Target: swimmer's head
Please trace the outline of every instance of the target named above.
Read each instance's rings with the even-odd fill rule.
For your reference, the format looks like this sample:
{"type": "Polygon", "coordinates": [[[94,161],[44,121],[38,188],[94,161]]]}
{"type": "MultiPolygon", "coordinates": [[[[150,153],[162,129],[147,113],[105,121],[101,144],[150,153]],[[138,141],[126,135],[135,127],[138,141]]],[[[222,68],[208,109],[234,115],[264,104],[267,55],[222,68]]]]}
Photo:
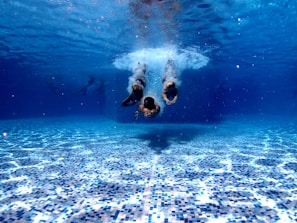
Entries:
{"type": "Polygon", "coordinates": [[[171,87],[175,87],[175,83],[172,81],[168,81],[166,85],[167,88],[171,87]]]}
{"type": "Polygon", "coordinates": [[[133,85],[132,88],[133,91],[139,91],[143,90],[141,86],[137,85],[133,85]]]}
{"type": "Polygon", "coordinates": [[[151,97],[146,97],[144,100],[144,107],[150,109],[150,110],[155,108],[156,107],[155,104],[155,100],[151,97]]]}

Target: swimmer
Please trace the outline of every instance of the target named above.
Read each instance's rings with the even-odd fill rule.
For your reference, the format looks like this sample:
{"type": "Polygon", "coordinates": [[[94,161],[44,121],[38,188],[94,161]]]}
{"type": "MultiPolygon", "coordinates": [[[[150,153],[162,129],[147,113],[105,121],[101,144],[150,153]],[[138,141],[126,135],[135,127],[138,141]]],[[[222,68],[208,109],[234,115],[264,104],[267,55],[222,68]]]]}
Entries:
{"type": "MultiPolygon", "coordinates": [[[[152,117],[156,117],[158,113],[159,115],[160,110],[160,106],[156,103],[154,98],[149,96],[145,98],[142,104],[139,105],[138,110],[139,111],[143,113],[144,113],[144,117],[148,117],[146,118],[152,117]]],[[[137,114],[137,118],[135,117],[136,120],[138,117],[138,112],[137,114]]],[[[135,114],[136,116],[136,113],[135,114]]]]}
{"type": "Polygon", "coordinates": [[[178,96],[177,81],[178,83],[176,72],[175,65],[173,60],[168,60],[166,65],[164,74],[162,78],[163,87],[162,92],[162,97],[168,106],[169,105],[176,103],[176,101],[178,96]]]}
{"type": "Polygon", "coordinates": [[[129,79],[129,86],[128,88],[130,92],[130,95],[122,101],[121,105],[124,106],[131,106],[138,102],[142,99],[144,90],[146,85],[146,79],[145,74],[146,70],[146,66],[145,64],[141,65],[142,64],[138,63],[134,71],[134,73],[129,79]]]}

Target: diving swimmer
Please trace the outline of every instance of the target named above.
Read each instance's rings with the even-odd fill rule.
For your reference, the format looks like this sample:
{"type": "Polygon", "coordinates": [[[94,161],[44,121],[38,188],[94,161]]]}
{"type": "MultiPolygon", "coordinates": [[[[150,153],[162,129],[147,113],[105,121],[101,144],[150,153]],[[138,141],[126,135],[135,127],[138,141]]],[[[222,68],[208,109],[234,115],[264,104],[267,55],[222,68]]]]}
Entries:
{"type": "Polygon", "coordinates": [[[156,103],[154,98],[149,96],[147,96],[143,101],[143,103],[139,105],[138,109],[139,110],[135,112],[135,119],[139,118],[138,117],[138,111],[144,113],[144,117],[156,117],[157,115],[160,111],[160,106],[156,103]]]}
{"type": "Polygon", "coordinates": [[[162,92],[162,97],[168,106],[169,105],[176,103],[176,101],[178,96],[177,81],[178,83],[177,76],[174,61],[170,59],[169,59],[165,67],[165,71],[162,78],[163,87],[162,92]]]}
{"type": "Polygon", "coordinates": [[[130,94],[127,98],[122,101],[121,105],[124,106],[131,106],[138,102],[142,99],[143,95],[143,92],[146,85],[146,79],[145,74],[146,70],[146,66],[145,64],[141,65],[142,64],[138,63],[134,71],[134,73],[129,79],[129,85],[128,89],[130,93],[130,94]]]}

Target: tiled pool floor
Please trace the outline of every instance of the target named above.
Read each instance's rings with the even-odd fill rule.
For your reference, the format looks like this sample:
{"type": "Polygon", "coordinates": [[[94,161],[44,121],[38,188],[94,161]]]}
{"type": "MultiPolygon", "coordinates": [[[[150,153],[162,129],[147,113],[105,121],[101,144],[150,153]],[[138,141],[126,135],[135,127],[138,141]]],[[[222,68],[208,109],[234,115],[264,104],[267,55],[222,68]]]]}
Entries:
{"type": "Polygon", "coordinates": [[[166,124],[158,125],[136,124],[120,124],[112,122],[76,122],[53,120],[0,121],[1,132],[5,133],[0,140],[0,222],[167,222],[171,223],[184,222],[297,222],[297,130],[296,123],[279,124],[275,123],[259,123],[223,122],[216,125],[180,125],[166,124]]]}

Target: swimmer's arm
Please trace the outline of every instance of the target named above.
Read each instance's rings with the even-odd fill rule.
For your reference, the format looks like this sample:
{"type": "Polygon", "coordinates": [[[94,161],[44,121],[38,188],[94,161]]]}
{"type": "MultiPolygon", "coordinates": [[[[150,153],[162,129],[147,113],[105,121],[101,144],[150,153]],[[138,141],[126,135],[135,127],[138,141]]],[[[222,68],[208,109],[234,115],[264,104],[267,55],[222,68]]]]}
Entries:
{"type": "Polygon", "coordinates": [[[151,116],[156,114],[160,112],[160,106],[156,105],[156,109],[148,110],[150,109],[145,108],[143,104],[140,104],[138,108],[138,111],[143,112],[145,117],[151,117],[151,116]]]}
{"type": "Polygon", "coordinates": [[[171,102],[174,103],[177,101],[178,96],[176,95],[171,102]]]}
{"type": "Polygon", "coordinates": [[[146,108],[145,108],[143,104],[140,104],[138,108],[138,112],[139,111],[144,113],[146,108]]]}
{"type": "Polygon", "coordinates": [[[151,114],[151,115],[155,115],[159,113],[160,111],[160,106],[158,105],[154,105],[157,107],[154,109],[150,110],[151,114]]]}
{"type": "Polygon", "coordinates": [[[156,109],[153,109],[154,113],[159,113],[160,111],[160,106],[158,105],[156,105],[156,109]]]}
{"type": "Polygon", "coordinates": [[[167,104],[170,102],[168,98],[167,97],[166,92],[166,88],[163,88],[162,92],[162,96],[164,100],[167,104]]]}
{"type": "Polygon", "coordinates": [[[145,108],[143,104],[140,104],[138,108],[138,111],[142,112],[142,114],[143,112],[145,116],[150,116],[151,114],[151,110],[150,110],[146,108],[145,108]]]}
{"type": "Polygon", "coordinates": [[[171,101],[167,98],[166,91],[167,90],[163,89],[162,94],[162,96],[167,105],[169,105],[175,103],[177,100],[178,95],[175,96],[171,101]]]}

